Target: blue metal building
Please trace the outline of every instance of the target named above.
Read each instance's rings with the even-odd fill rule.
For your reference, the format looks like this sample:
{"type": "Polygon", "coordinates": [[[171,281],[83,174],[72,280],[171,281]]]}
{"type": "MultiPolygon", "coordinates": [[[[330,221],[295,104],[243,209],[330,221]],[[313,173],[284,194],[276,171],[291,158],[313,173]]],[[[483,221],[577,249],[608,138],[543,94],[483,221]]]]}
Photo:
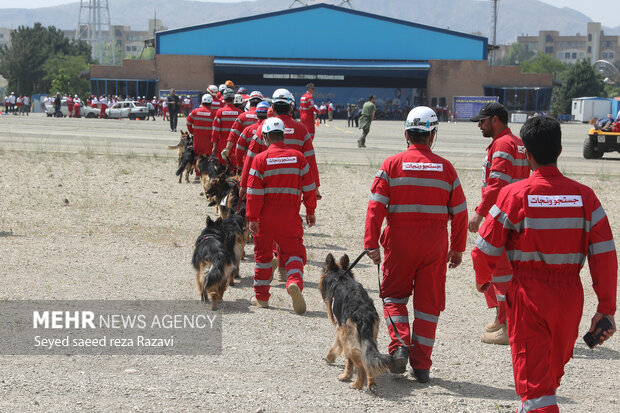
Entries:
{"type": "Polygon", "coordinates": [[[316,101],[329,98],[339,103],[355,103],[372,92],[378,97],[379,103],[386,102],[407,106],[426,97],[426,83],[430,67],[429,60],[487,60],[488,38],[423,25],[325,4],[308,6],[236,19],[160,32],[156,33],[156,54],[161,55],[201,55],[214,56],[214,82],[218,84],[230,79],[250,90],[255,88],[270,94],[276,87],[286,87],[299,97],[305,90],[304,85],[310,81],[317,85],[316,101]]]}

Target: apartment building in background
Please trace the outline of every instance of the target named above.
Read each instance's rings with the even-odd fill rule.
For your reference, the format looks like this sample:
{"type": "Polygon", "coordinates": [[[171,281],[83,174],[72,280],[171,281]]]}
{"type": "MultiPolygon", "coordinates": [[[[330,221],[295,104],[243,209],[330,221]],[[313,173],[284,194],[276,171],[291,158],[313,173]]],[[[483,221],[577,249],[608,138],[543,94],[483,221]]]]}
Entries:
{"type": "Polygon", "coordinates": [[[535,53],[539,51],[552,56],[565,63],[573,63],[586,58],[592,63],[598,60],[604,60],[613,62],[620,59],[620,36],[616,35],[605,35],[602,30],[601,23],[593,22],[587,23],[587,31],[585,35],[578,33],[572,36],[561,36],[558,31],[539,31],[538,36],[518,36],[517,42],[526,46],[528,50],[532,51],[535,53]]]}

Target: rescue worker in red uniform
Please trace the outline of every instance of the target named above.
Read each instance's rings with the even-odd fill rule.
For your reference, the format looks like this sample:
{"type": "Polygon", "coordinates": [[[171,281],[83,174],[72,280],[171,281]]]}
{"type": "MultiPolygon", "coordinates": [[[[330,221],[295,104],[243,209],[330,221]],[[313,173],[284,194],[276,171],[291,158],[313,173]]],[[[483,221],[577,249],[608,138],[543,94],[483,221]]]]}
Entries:
{"type": "Polygon", "coordinates": [[[279,245],[282,258],[285,262],[287,276],[286,289],[292,300],[294,310],[298,315],[306,312],[306,304],[302,294],[303,288],[303,268],[306,262],[306,252],[303,242],[303,229],[299,214],[302,197],[306,210],[306,222],[310,228],[315,224],[316,186],[309,166],[302,153],[285,145],[285,124],[281,118],[269,118],[262,125],[262,135],[269,146],[267,150],[253,157],[247,189],[247,216],[250,231],[254,235],[255,257],[254,291],[256,296],[252,298],[252,304],[266,309],[270,296],[270,283],[272,276],[272,251],[274,242],[279,245]]]}
{"type": "Polygon", "coordinates": [[[502,253],[506,251],[513,269],[513,279],[506,296],[508,328],[516,392],[521,398],[519,413],[531,412],[546,413],[559,412],[555,393],[564,372],[564,367],[572,356],[583,308],[584,296],[579,273],[587,257],[598,305],[590,327],[591,333],[603,316],[611,320],[612,328],[602,335],[600,343],[610,338],[616,330],[615,320],[617,281],[617,256],[610,226],[604,210],[592,189],[563,176],[557,167],[557,159],[562,150],[560,125],[557,120],[547,117],[534,117],[526,121],[521,130],[527,158],[533,172],[529,178],[505,187],[501,190],[480,231],[472,256],[476,277],[476,288],[481,292],[488,288],[502,253]]]}
{"type": "Polygon", "coordinates": [[[68,116],[69,118],[73,117],[74,100],[73,99],[70,94],[68,94],[66,99],[68,112],[68,116]]]}
{"type": "MultiPolygon", "coordinates": [[[[492,142],[487,148],[487,155],[483,164],[482,200],[471,217],[468,226],[470,232],[476,233],[482,221],[496,201],[500,189],[509,184],[527,178],[530,172],[525,156],[523,143],[519,137],[515,136],[507,126],[508,120],[508,114],[504,106],[497,102],[492,102],[487,104],[470,120],[478,123],[484,137],[492,138],[492,142]]],[[[512,270],[505,252],[497,264],[496,271],[493,275],[491,287],[485,294],[488,308],[496,308],[496,316],[493,322],[487,324],[481,338],[483,342],[493,344],[508,345],[508,333],[505,318],[506,313],[505,294],[513,276],[512,270]]]]}
{"type": "Polygon", "coordinates": [[[212,143],[212,154],[217,155],[220,165],[226,165],[226,159],[222,158],[222,151],[226,146],[229,133],[232,126],[237,118],[243,111],[234,106],[234,101],[235,93],[232,89],[228,88],[223,93],[225,104],[222,108],[218,109],[215,116],[213,124],[212,143]]]}
{"type": "Polygon", "coordinates": [[[76,94],[74,97],[74,117],[79,118],[81,117],[80,108],[81,110],[81,101],[78,95],[76,94]]]}
{"type": "Polygon", "coordinates": [[[257,130],[265,119],[267,119],[267,113],[271,106],[267,101],[261,101],[256,108],[256,113],[258,120],[257,122],[246,127],[242,132],[237,140],[235,153],[236,159],[236,163],[240,168],[244,165],[249,143],[256,135],[257,130]]]}
{"type": "Polygon", "coordinates": [[[405,371],[408,361],[411,366],[410,374],[422,383],[428,383],[431,358],[439,316],[445,307],[446,262],[452,268],[456,268],[461,262],[466,243],[467,227],[467,209],[466,200],[457,173],[449,161],[433,153],[430,149],[437,136],[438,118],[431,108],[420,106],[411,110],[407,116],[405,133],[408,149],[385,160],[377,174],[371,188],[371,194],[367,212],[364,239],[364,247],[375,264],[381,263],[380,242],[384,249],[383,279],[380,293],[384,300],[384,314],[391,340],[388,348],[392,358],[389,371],[399,374],[405,371]],[[407,306],[409,298],[413,294],[414,319],[411,329],[407,306]],[[380,236],[383,219],[387,219],[387,226],[380,236]],[[448,238],[447,223],[451,219],[450,234],[448,238]]]}
{"type": "Polygon", "coordinates": [[[211,106],[213,99],[210,94],[203,94],[201,101],[201,106],[192,111],[187,118],[186,125],[189,132],[193,137],[194,152],[196,156],[202,155],[209,156],[212,154],[212,130],[215,114],[211,106]]]}
{"type": "Polygon", "coordinates": [[[313,83],[308,83],[306,86],[307,92],[301,97],[300,102],[300,120],[302,124],[306,127],[312,139],[314,138],[315,132],[315,116],[317,116],[319,112],[318,108],[315,105],[313,99],[313,94],[315,90],[315,87],[313,83]]]}
{"type": "Polygon", "coordinates": [[[232,165],[236,167],[242,167],[243,165],[237,164],[237,156],[235,155],[236,145],[242,132],[245,128],[258,122],[258,117],[256,111],[256,107],[263,99],[262,93],[258,91],[253,91],[250,96],[250,106],[249,110],[240,114],[231,127],[226,146],[221,155],[223,159],[229,158],[232,165]]]}

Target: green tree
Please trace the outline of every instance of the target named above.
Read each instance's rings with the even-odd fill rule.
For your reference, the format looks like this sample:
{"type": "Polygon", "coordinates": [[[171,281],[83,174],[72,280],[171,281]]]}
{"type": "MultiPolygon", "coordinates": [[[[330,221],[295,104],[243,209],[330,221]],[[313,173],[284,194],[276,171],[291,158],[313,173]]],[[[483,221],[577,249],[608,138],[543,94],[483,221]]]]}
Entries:
{"type": "Polygon", "coordinates": [[[563,72],[567,70],[568,66],[564,63],[547,54],[540,52],[538,52],[536,56],[521,63],[521,73],[552,73],[554,78],[557,78],[563,72]]]}
{"type": "Polygon", "coordinates": [[[90,47],[84,42],[72,40],[66,37],[62,31],[52,26],[45,28],[38,22],[32,27],[20,26],[11,33],[11,41],[10,46],[0,46],[0,74],[8,80],[9,88],[17,93],[31,94],[35,92],[43,92],[48,90],[51,82],[45,79],[46,73],[44,67],[45,63],[50,57],[60,55],[80,55],[90,61],[90,47]]]}
{"type": "Polygon", "coordinates": [[[583,59],[570,67],[560,78],[564,85],[557,90],[556,97],[551,107],[551,113],[554,115],[570,113],[573,98],[588,96],[602,96],[604,93],[604,85],[600,75],[593,67],[587,59],[583,59]]]}
{"type": "Polygon", "coordinates": [[[524,44],[516,43],[512,43],[511,47],[503,58],[500,62],[500,65],[517,65],[528,60],[534,56],[534,52],[529,50],[524,44]]]}
{"type": "Polygon", "coordinates": [[[60,55],[51,57],[44,63],[44,69],[46,73],[45,80],[50,83],[52,93],[60,92],[63,93],[77,94],[81,96],[86,96],[89,92],[89,84],[87,80],[81,76],[82,72],[87,71],[89,67],[87,59],[83,55],[73,56],[60,55]]]}

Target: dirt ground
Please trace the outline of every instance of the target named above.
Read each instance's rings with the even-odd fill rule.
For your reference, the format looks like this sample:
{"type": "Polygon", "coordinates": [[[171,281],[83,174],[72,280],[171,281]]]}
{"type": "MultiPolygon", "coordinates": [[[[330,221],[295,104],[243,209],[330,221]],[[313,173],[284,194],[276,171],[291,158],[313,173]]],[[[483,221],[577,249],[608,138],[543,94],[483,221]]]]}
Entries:
{"type": "MultiPolygon", "coordinates": [[[[308,312],[301,317],[294,313],[283,283],[272,283],[271,309],[251,308],[253,262],[251,245],[246,247],[248,257],[241,264],[242,281],[227,291],[220,311],[223,321],[223,354],[216,356],[0,356],[0,412],[112,411],[165,412],[215,411],[264,412],[318,411],[513,412],[518,403],[514,388],[509,347],[481,344],[482,326],[494,316],[475,289],[470,253],[476,236],[470,234],[463,265],[448,272],[446,310],[440,317],[429,384],[423,385],[406,376],[385,375],[377,379],[379,396],[353,390],[337,379],[345,364],[341,357],[331,366],[323,359],[336,334],[329,322],[316,284],[326,254],[357,256],[362,251],[362,236],[369,188],[380,161],[369,158],[367,164],[319,163],[323,198],[317,210],[317,225],[304,233],[309,258],[304,277],[308,312]]],[[[174,154],[98,153],[83,148],[72,153],[55,153],[42,147],[26,151],[0,146],[0,300],[37,299],[133,299],[198,300],[191,263],[194,242],[204,225],[206,215],[216,215],[200,194],[199,184],[176,184],[174,154]]],[[[620,337],[615,337],[604,346],[591,352],[580,339],[557,395],[562,412],[620,412],[617,383],[620,361],[620,337]]],[[[594,188],[608,214],[615,235],[620,234],[620,203],[618,166],[607,164],[604,172],[572,177],[594,188]]],[[[470,167],[458,167],[470,212],[479,201],[481,152],[470,167]]],[[[365,259],[353,271],[381,310],[375,268],[365,259]]],[[[585,334],[597,303],[586,266],[581,274],[586,296],[580,334],[585,334]]],[[[379,350],[387,351],[387,328],[380,324],[379,350]]]]}

